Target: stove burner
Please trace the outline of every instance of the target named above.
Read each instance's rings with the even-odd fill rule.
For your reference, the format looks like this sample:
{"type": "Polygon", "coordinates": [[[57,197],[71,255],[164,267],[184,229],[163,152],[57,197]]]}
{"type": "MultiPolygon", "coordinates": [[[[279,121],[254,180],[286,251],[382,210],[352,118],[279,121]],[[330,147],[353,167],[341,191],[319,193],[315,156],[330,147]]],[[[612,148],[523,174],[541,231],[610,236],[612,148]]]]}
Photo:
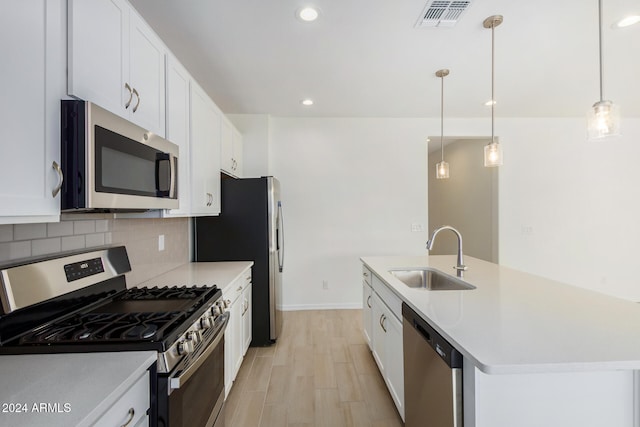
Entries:
{"type": "Polygon", "coordinates": [[[160,288],[156,286],[151,288],[134,288],[128,289],[127,293],[124,294],[118,299],[123,300],[157,300],[176,299],[195,300],[207,292],[211,288],[205,287],[167,287],[167,286],[160,288]]]}
{"type": "Polygon", "coordinates": [[[20,342],[24,344],[49,343],[71,343],[80,341],[87,342],[106,342],[133,341],[162,339],[165,329],[169,327],[174,320],[181,317],[182,313],[178,312],[160,313],[94,313],[78,314],[66,319],[55,322],[26,335],[21,338],[20,342]]]}

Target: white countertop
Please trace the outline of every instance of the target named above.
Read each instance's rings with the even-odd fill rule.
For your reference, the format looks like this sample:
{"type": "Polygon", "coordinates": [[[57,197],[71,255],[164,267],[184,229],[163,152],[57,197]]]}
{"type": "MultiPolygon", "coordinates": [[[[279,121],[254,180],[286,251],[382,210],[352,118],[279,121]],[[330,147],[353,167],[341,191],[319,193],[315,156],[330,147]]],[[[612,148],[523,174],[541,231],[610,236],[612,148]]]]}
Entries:
{"type": "Polygon", "coordinates": [[[181,285],[194,286],[209,286],[216,285],[222,290],[243,274],[246,271],[253,266],[254,261],[229,261],[225,262],[194,262],[183,265],[161,275],[137,285],[139,287],[166,286],[181,285]]]}
{"type": "Polygon", "coordinates": [[[138,352],[44,354],[24,355],[0,355],[0,425],[16,427],[25,426],[33,427],[68,426],[87,426],[92,424],[156,361],[157,353],[153,351],[138,352]],[[50,408],[56,412],[38,412],[34,411],[41,403],[51,404],[50,408]],[[15,413],[16,405],[20,405],[20,409],[26,408],[26,412],[15,413]]]}
{"type": "Polygon", "coordinates": [[[431,267],[454,276],[455,256],[366,257],[360,258],[390,289],[417,312],[480,370],[489,374],[498,374],[622,370],[640,370],[640,304],[553,281],[466,256],[465,263],[468,267],[463,280],[476,286],[475,290],[453,291],[431,291],[409,288],[389,273],[388,269],[410,267],[431,267]]]}

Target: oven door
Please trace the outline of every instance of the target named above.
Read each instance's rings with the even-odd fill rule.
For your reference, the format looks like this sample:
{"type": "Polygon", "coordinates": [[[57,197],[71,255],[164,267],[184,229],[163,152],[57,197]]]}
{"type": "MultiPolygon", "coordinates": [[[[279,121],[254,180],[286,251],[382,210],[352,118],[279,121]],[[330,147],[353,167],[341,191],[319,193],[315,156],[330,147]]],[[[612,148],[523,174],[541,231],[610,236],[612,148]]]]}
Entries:
{"type": "Polygon", "coordinates": [[[222,409],[224,401],[224,332],[230,315],[226,313],[217,318],[216,327],[206,331],[212,336],[205,336],[203,341],[199,343],[194,353],[189,354],[184,363],[180,363],[170,374],[165,374],[159,378],[158,397],[158,426],[165,427],[221,427],[225,424],[222,409]]]}

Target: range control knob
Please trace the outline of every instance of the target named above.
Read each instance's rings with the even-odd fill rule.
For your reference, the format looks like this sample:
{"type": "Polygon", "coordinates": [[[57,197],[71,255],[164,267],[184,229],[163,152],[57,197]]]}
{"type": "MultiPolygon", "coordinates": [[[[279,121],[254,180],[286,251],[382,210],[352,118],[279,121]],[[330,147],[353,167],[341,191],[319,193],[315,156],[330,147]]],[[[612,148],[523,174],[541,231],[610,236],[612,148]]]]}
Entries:
{"type": "Polygon", "coordinates": [[[190,331],[192,332],[188,332],[186,336],[187,340],[191,341],[194,347],[199,341],[200,343],[200,335],[198,331],[190,331]]]}
{"type": "Polygon", "coordinates": [[[212,306],[211,310],[211,314],[215,317],[216,317],[222,314],[223,310],[218,304],[216,304],[212,306]]]}
{"type": "Polygon", "coordinates": [[[194,344],[192,340],[190,339],[186,339],[184,340],[179,342],[177,349],[178,355],[182,355],[192,353],[194,350],[194,344]]]}
{"type": "Polygon", "coordinates": [[[210,315],[204,315],[200,320],[200,325],[202,329],[208,329],[212,327],[212,316],[210,315]]]}

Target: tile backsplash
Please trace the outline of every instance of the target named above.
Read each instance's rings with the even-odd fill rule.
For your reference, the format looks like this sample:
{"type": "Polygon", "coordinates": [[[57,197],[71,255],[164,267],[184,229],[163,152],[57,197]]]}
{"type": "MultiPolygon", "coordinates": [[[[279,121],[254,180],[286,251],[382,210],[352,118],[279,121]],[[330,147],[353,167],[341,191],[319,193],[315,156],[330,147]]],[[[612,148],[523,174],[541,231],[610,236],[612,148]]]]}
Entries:
{"type": "Polygon", "coordinates": [[[114,218],[109,215],[64,215],[61,221],[57,223],[23,224],[0,225],[0,265],[15,260],[108,245],[125,245],[132,265],[132,272],[127,274],[127,284],[132,286],[189,262],[189,218],[148,218],[142,219],[114,218]],[[164,234],[164,250],[158,251],[158,237],[164,234]]]}

